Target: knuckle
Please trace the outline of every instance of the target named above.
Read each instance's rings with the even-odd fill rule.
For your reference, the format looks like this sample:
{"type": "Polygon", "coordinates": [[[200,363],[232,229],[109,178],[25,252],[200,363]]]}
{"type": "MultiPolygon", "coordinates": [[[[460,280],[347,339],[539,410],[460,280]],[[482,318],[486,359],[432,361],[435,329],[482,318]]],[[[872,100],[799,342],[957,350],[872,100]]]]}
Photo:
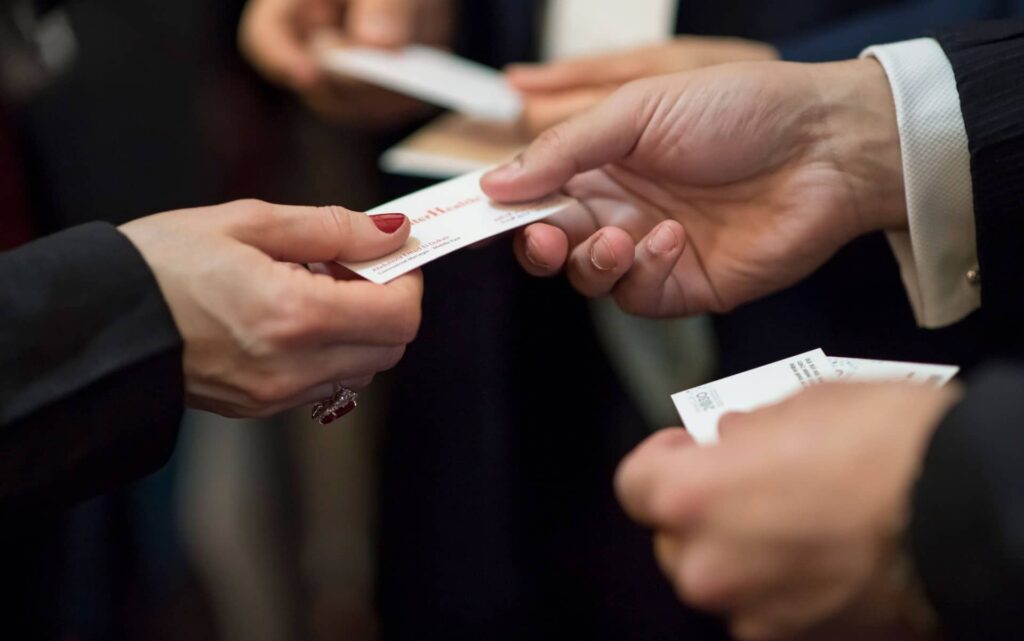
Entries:
{"type": "Polygon", "coordinates": [[[261,334],[262,342],[270,348],[286,348],[299,342],[308,335],[315,327],[317,320],[314,307],[303,293],[292,289],[282,288],[272,298],[270,311],[264,317],[261,334]]]}
{"type": "Polygon", "coordinates": [[[556,153],[565,148],[566,142],[562,126],[556,126],[544,130],[537,138],[535,144],[539,147],[556,153]]]}
{"type": "Polygon", "coordinates": [[[229,214],[228,220],[236,229],[252,232],[267,232],[280,224],[280,220],[274,205],[265,201],[254,199],[242,199],[233,201],[224,205],[224,211],[229,214]]]}
{"type": "Polygon", "coordinates": [[[418,298],[411,295],[404,295],[394,303],[387,316],[388,320],[386,327],[390,338],[399,343],[406,344],[413,342],[418,334],[422,318],[422,313],[418,298]]]}
{"type": "Polygon", "coordinates": [[[275,219],[273,207],[270,203],[259,199],[250,199],[237,200],[230,203],[231,208],[236,210],[245,216],[247,222],[259,226],[271,225],[275,219]]]}
{"type": "Polygon", "coordinates": [[[392,369],[399,364],[404,356],[406,351],[404,346],[399,346],[397,347],[389,348],[382,356],[381,366],[379,371],[384,371],[392,369]]]}
{"type": "Polygon", "coordinates": [[[400,342],[407,344],[414,341],[419,331],[422,313],[418,305],[409,308],[400,314],[398,325],[398,337],[400,342]]]}
{"type": "Polygon", "coordinates": [[[330,238],[348,238],[354,233],[354,213],[342,207],[333,205],[319,207],[318,209],[322,214],[321,219],[324,226],[325,237],[330,238]]]}

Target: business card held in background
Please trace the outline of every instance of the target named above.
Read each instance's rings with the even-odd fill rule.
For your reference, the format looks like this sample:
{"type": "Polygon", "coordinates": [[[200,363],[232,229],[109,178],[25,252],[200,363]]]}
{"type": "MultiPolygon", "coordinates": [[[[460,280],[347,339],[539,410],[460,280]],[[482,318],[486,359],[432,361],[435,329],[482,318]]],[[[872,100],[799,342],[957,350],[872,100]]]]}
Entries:
{"type": "Polygon", "coordinates": [[[944,385],[953,379],[959,371],[957,366],[828,356],[819,349],[674,394],[672,399],[685,427],[699,444],[708,445],[718,441],[718,422],[723,414],[733,411],[748,411],[779,402],[814,384],[829,381],[862,382],[906,382],[937,386],[944,385]]]}
{"type": "Polygon", "coordinates": [[[498,121],[515,121],[522,111],[522,98],[507,82],[499,71],[433,47],[418,45],[408,46],[398,51],[345,45],[321,45],[316,50],[323,67],[333,72],[356,78],[473,117],[498,121]]]}

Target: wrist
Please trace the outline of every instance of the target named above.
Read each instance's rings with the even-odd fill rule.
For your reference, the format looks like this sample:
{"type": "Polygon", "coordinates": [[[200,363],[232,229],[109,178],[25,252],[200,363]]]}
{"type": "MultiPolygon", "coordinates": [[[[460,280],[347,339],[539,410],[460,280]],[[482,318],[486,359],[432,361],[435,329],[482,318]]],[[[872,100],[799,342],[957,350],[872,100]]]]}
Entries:
{"type": "Polygon", "coordinates": [[[894,231],[907,229],[907,211],[899,133],[895,103],[885,71],[876,60],[868,58],[843,62],[814,65],[812,71],[825,114],[825,134],[839,170],[846,176],[858,228],[861,233],[881,230],[894,231]]]}

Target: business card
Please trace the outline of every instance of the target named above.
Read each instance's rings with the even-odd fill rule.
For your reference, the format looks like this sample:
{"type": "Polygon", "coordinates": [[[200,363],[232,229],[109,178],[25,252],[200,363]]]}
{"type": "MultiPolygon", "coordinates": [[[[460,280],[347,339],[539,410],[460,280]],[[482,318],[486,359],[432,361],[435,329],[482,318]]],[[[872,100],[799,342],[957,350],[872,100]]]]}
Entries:
{"type": "Polygon", "coordinates": [[[940,386],[947,384],[958,374],[959,368],[952,365],[931,364],[828,356],[818,349],[677,393],[671,397],[685,427],[699,444],[708,445],[718,441],[718,422],[721,416],[731,411],[749,411],[779,402],[809,386],[828,381],[867,382],[891,381],[940,386]]]}
{"type": "Polygon", "coordinates": [[[735,411],[749,411],[781,401],[804,388],[830,380],[836,380],[831,362],[821,349],[817,349],[677,393],[672,399],[685,427],[699,444],[712,444],[718,441],[718,422],[722,415],[735,411]]]}
{"type": "Polygon", "coordinates": [[[499,71],[434,47],[419,45],[411,45],[396,51],[366,47],[341,45],[321,46],[316,49],[322,66],[329,71],[357,78],[469,116],[498,121],[515,121],[522,111],[522,100],[518,92],[511,87],[499,71]]]}
{"type": "Polygon", "coordinates": [[[945,385],[959,373],[959,366],[933,364],[841,357],[830,357],[830,361],[839,380],[856,381],[899,381],[939,386],[945,385]]]}
{"type": "Polygon", "coordinates": [[[368,213],[402,213],[409,217],[412,225],[411,236],[404,247],[390,255],[375,260],[356,263],[344,263],[345,267],[373,282],[382,284],[464,247],[543,219],[564,209],[575,202],[571,197],[559,194],[529,203],[511,204],[496,203],[484,194],[480,186],[480,179],[485,171],[477,171],[433,186],[372,209],[368,213]]]}

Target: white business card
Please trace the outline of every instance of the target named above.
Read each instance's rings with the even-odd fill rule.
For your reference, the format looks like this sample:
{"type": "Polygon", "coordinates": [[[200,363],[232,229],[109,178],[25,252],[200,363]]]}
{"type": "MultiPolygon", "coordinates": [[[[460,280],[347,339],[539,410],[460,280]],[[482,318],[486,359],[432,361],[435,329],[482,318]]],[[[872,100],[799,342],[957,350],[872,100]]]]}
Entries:
{"type": "Polygon", "coordinates": [[[838,379],[850,381],[900,381],[939,386],[945,385],[959,373],[959,366],[932,364],[839,357],[829,357],[838,379]]]}
{"type": "Polygon", "coordinates": [[[365,47],[335,45],[319,47],[318,53],[322,66],[331,71],[360,79],[421,100],[474,117],[492,120],[509,121],[518,119],[522,109],[522,98],[506,81],[503,75],[497,70],[460,57],[437,48],[420,45],[411,45],[397,51],[365,47]]]}
{"type": "Polygon", "coordinates": [[[560,193],[535,202],[516,204],[501,204],[491,201],[483,192],[479,183],[484,171],[478,171],[433,186],[372,209],[368,213],[402,213],[409,217],[412,225],[411,236],[404,247],[390,255],[375,260],[356,263],[344,263],[344,266],[367,279],[379,284],[385,283],[459,249],[494,236],[543,219],[564,209],[576,201],[560,193]]]}
{"type": "Polygon", "coordinates": [[[718,441],[718,422],[722,415],[735,411],[749,411],[781,401],[804,388],[836,378],[831,363],[821,348],[674,394],[672,399],[687,431],[700,444],[712,444],[718,441]]]}

